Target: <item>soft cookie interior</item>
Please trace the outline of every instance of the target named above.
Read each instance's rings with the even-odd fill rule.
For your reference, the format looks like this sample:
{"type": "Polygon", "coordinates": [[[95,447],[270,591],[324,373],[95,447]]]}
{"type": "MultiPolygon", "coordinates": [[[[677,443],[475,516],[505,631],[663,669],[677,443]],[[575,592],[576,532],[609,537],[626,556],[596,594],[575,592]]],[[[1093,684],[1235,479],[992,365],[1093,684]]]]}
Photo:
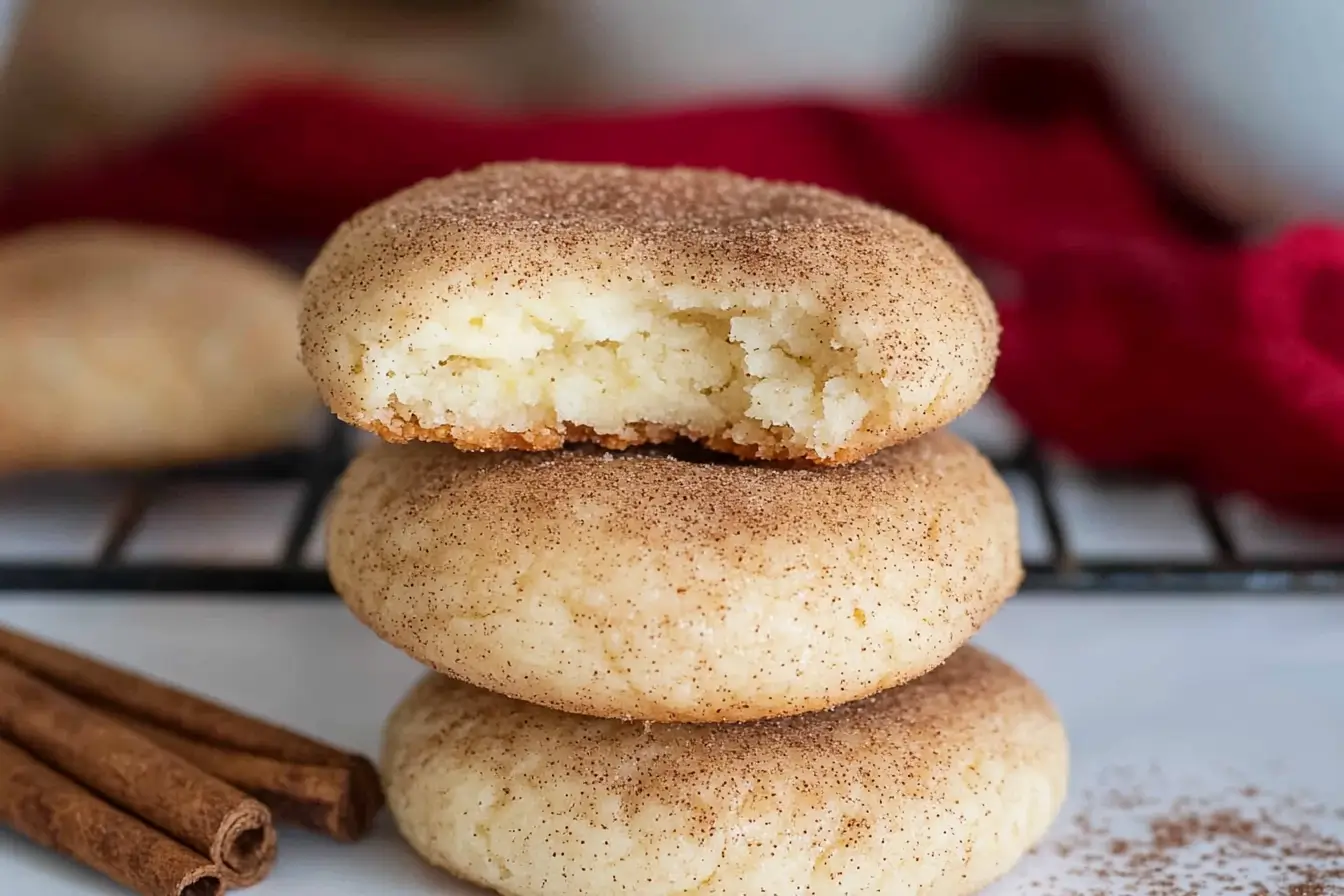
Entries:
{"type": "Polygon", "coordinates": [[[374,420],[396,432],[407,427],[533,433],[579,427],[612,446],[677,434],[752,447],[762,456],[831,458],[867,424],[886,425],[901,413],[872,353],[849,347],[864,342],[841,331],[810,296],[727,297],[719,291],[680,288],[661,293],[635,288],[593,294],[591,287],[553,283],[544,294],[463,296],[444,306],[442,318],[416,326],[391,345],[352,345],[351,369],[376,393],[365,397],[368,406],[385,408],[374,420]]]}

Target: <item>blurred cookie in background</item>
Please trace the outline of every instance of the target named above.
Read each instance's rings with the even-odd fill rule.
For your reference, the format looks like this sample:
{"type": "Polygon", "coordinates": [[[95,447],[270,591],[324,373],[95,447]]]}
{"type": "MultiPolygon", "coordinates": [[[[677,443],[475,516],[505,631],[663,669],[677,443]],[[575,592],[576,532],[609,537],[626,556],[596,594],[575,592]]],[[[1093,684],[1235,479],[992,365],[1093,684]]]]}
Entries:
{"type": "Polygon", "coordinates": [[[241,455],[295,444],[313,431],[317,408],[314,392],[297,357],[297,281],[287,269],[233,247],[190,234],[88,222],[43,227],[0,240],[0,472],[161,466],[241,455]]]}
{"type": "Polygon", "coordinates": [[[566,93],[565,80],[573,70],[539,0],[98,0],[40,0],[26,3],[15,26],[9,60],[0,87],[0,154],[6,174],[12,174],[147,140],[181,122],[225,92],[252,83],[292,79],[335,78],[375,88],[396,88],[442,96],[453,103],[488,109],[516,108],[547,102],[566,93]]]}

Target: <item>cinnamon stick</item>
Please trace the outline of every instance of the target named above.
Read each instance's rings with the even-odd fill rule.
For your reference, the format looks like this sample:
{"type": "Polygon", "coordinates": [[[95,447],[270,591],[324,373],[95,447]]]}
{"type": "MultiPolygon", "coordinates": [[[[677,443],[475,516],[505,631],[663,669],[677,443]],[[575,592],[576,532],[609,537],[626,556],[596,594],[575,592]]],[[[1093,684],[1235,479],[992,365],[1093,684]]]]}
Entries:
{"type": "Polygon", "coordinates": [[[235,786],[267,805],[276,820],[298,825],[341,841],[353,841],[364,831],[355,824],[359,814],[351,802],[354,791],[350,769],[332,766],[299,765],[225,749],[190,740],[150,724],[122,718],[124,724],[166,749],[172,751],[202,770],[235,786]]]}
{"type": "Polygon", "coordinates": [[[6,661],[0,660],[0,734],[39,759],[210,859],[231,883],[245,886],[263,879],[275,859],[275,833],[267,807],[102,713],[83,704],[6,661]]]}
{"type": "MultiPolygon", "coordinates": [[[[86,703],[192,742],[227,751],[268,758],[294,766],[311,766],[344,770],[348,789],[341,801],[341,816],[330,832],[339,839],[356,840],[367,831],[383,802],[377,771],[367,759],[170,686],[64,648],[60,648],[0,626],[0,656],[86,703]]],[[[277,794],[273,807],[283,800],[283,794],[277,794]]]]}
{"type": "Polygon", "coordinates": [[[217,866],[153,828],[111,806],[76,783],[49,768],[28,753],[6,741],[0,739],[0,822],[36,843],[67,855],[144,896],[217,896],[226,890],[217,866]]]}

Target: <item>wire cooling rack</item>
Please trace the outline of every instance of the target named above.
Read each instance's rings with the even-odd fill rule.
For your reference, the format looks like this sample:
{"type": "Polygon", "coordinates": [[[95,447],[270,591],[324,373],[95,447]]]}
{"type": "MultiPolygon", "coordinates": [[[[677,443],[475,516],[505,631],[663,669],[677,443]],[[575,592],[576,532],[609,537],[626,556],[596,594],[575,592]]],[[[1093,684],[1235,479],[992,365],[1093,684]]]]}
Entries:
{"type": "MultiPolygon", "coordinates": [[[[0,591],[256,593],[320,596],[332,594],[323,561],[322,514],[333,485],[357,446],[355,433],[333,422],[311,448],[240,462],[111,478],[45,477],[0,488],[0,591]]],[[[1307,531],[1242,502],[1217,502],[1168,483],[1098,479],[1045,452],[1004,423],[1003,413],[987,406],[955,426],[992,458],[1013,489],[1021,515],[1026,591],[1173,592],[1344,592],[1344,532],[1307,531]]]]}

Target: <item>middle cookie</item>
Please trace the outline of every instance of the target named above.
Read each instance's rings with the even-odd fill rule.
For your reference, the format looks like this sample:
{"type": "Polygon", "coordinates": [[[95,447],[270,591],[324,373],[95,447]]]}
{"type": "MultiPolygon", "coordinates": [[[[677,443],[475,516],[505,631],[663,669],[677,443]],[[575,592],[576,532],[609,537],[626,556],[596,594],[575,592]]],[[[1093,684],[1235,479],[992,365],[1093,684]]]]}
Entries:
{"type": "Polygon", "coordinates": [[[914,679],[946,660],[1017,589],[1021,576],[1016,509],[1004,482],[976,450],[952,434],[936,433],[845,467],[814,469],[696,463],[655,452],[467,453],[433,444],[377,445],[352,463],[339,485],[328,522],[328,563],[333,585],[360,619],[386,640],[437,671],[514,698],[581,714],[660,721],[740,721],[822,710],[914,679]]]}

